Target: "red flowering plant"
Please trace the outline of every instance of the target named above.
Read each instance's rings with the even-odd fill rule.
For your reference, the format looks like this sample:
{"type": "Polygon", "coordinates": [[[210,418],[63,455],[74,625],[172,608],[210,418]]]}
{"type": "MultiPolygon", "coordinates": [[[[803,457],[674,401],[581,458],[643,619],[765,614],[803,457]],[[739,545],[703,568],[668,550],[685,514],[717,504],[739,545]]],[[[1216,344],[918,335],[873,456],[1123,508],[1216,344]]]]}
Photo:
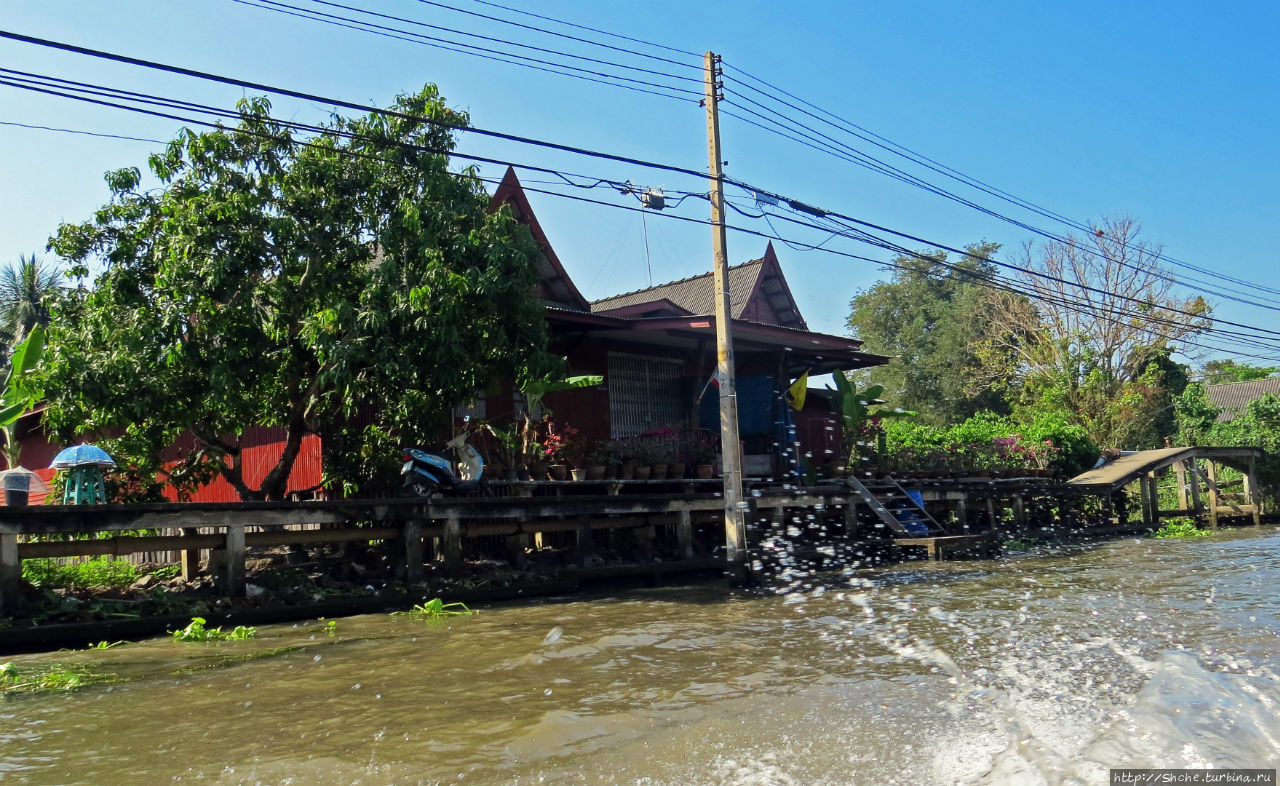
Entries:
{"type": "Polygon", "coordinates": [[[566,421],[558,424],[549,420],[547,424],[547,434],[541,443],[546,462],[553,463],[561,463],[580,468],[586,445],[581,435],[580,430],[566,421]]]}

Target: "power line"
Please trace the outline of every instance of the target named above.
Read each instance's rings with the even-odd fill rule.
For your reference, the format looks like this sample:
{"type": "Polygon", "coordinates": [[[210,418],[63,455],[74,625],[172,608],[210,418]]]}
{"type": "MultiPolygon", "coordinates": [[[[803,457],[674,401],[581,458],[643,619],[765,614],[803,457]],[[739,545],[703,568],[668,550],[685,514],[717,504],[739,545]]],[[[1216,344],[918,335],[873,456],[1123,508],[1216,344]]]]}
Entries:
{"type": "MultiPolygon", "coordinates": [[[[980,285],[1051,302],[1051,298],[1039,297],[1035,294],[1013,287],[999,279],[992,280],[930,257],[925,256],[895,244],[884,242],[873,242],[873,244],[909,256],[922,259],[950,268],[971,279],[980,285]]],[[[820,251],[851,259],[869,262],[883,266],[904,269],[903,265],[893,262],[886,262],[869,257],[825,248],[821,245],[804,243],[787,238],[774,229],[772,235],[738,226],[729,225],[728,228],[750,235],[777,240],[799,249],[820,251]]],[[[609,202],[526,186],[526,191],[554,196],[567,199],[636,212],[653,212],[640,207],[628,207],[609,202]]],[[[1205,343],[1186,337],[1178,339],[1183,344],[1226,352],[1232,352],[1239,356],[1269,360],[1278,359],[1273,356],[1256,355],[1205,343]]],[[[421,146],[394,140],[360,138],[385,147],[396,147],[420,150],[421,146]]],[[[709,225],[711,221],[664,213],[658,214],[664,217],[701,225],[709,225]]],[[[617,182],[597,178],[595,183],[587,185],[569,183],[580,188],[615,187],[617,182]]],[[[371,155],[348,150],[335,151],[325,147],[328,152],[337,152],[341,155],[365,158],[377,158],[371,155]]],[[[352,139],[358,138],[355,134],[312,126],[310,127],[326,133],[332,133],[352,139]]],[[[1075,310],[1081,310],[1076,302],[1059,299],[1058,305],[1075,310]]],[[[243,129],[234,128],[227,131],[255,136],[271,136],[243,129]]],[[[491,178],[477,178],[484,182],[496,184],[501,181],[491,178]]],[[[293,144],[304,146],[315,146],[313,144],[293,139],[293,144]]],[[[1124,315],[1133,315],[1137,313],[1114,310],[1110,313],[1118,313],[1124,315]]],[[[1103,315],[1094,315],[1105,321],[1118,321],[1103,315]]],[[[855,235],[866,235],[856,228],[848,230],[855,235]]],[[[822,228],[815,225],[797,221],[796,223],[813,228],[822,228]]],[[[566,173],[557,173],[563,178],[571,177],[566,173]]],[[[198,120],[194,122],[210,125],[214,124],[198,120]]],[[[835,233],[849,238],[849,233],[835,233]]],[[[851,238],[870,242],[859,236],[851,238]]],[[[155,114],[149,110],[137,110],[150,114],[155,114]]],[[[275,118],[269,118],[276,122],[287,123],[275,118]]],[[[293,124],[306,129],[306,124],[293,124]]],[[[1228,339],[1230,343],[1242,343],[1238,341],[1228,339]]],[[[578,177],[590,177],[583,175],[571,175],[578,177]]],[[[70,129],[49,129],[61,131],[70,129]]],[[[746,213],[735,206],[739,212],[746,213]]],[[[698,193],[691,196],[703,196],[698,193]]],[[[437,152],[428,149],[427,152],[437,152]]],[[[518,164],[512,166],[524,166],[518,164]]]]}
{"type": "MultiPolygon", "coordinates": [[[[563,145],[480,129],[473,129],[426,118],[339,101],[323,97],[200,72],[87,49],[0,31],[0,36],[109,59],[212,80],[291,96],[319,102],[350,107],[373,113],[395,116],[426,124],[476,132],[492,136],[585,155],[703,177],[701,172],[563,145]]],[[[830,213],[813,208],[804,211],[816,215],[830,215],[921,243],[931,243],[921,238],[835,213],[830,213]]],[[[1280,335],[1276,332],[1224,320],[1218,322],[1252,330],[1280,335]]],[[[725,178],[726,182],[760,193],[770,193],[738,181],[725,178]]],[[[933,242],[932,245],[959,253],[967,253],[933,242]]],[[[160,116],[180,120],[184,119],[173,115],[151,112],[160,116]]],[[[1095,288],[1064,282],[1072,286],[1082,286],[1087,290],[1103,292],[1095,288]]],[[[1018,268],[1007,263],[990,260],[995,264],[1007,267],[1018,268]]],[[[786,200],[794,206],[803,204],[795,200],[786,200]]],[[[1129,298],[1133,302],[1146,305],[1143,301],[1129,298]]],[[[1035,275],[1034,271],[1020,268],[1025,272],[1035,275]]],[[[490,158],[491,163],[504,163],[490,158]]],[[[1185,312],[1181,312],[1189,316],[1200,316],[1185,312]]],[[[787,199],[776,195],[771,195],[780,199],[787,199]]]]}
{"type": "MultiPolygon", "coordinates": [[[[221,128],[238,133],[247,133],[240,129],[228,129],[215,122],[104,100],[108,98],[185,111],[193,111],[221,118],[241,118],[240,113],[207,105],[77,81],[0,68],[0,75],[11,74],[19,76],[0,77],[0,84],[72,100],[213,128],[221,128]]],[[[475,162],[517,167],[525,170],[555,175],[568,185],[580,188],[593,188],[605,185],[624,193],[637,194],[637,187],[628,182],[599,178],[586,185],[575,182],[572,178],[593,180],[593,176],[566,172],[552,168],[469,154],[445,148],[435,148],[400,142],[400,146],[429,154],[453,156],[475,162]]],[[[319,134],[329,133],[343,138],[376,141],[346,131],[272,117],[272,121],[290,129],[319,134]]],[[[690,196],[706,198],[705,193],[672,191],[682,196],[670,204],[677,205],[690,196]]],[[[161,140],[143,140],[164,144],[161,140]]],[[[67,129],[51,129],[79,133],[67,129]]]]}
{"type": "MultiPolygon", "coordinates": [[[[664,97],[693,102],[700,92],[641,79],[623,76],[456,41],[315,10],[308,9],[275,0],[231,0],[239,4],[348,29],[508,64],[664,97]]],[[[462,35],[478,35],[396,17],[389,17],[405,22],[449,31],[462,35]]],[[[608,63],[613,66],[657,73],[672,79],[690,78],[664,74],[622,64],[608,63]]],[[[567,53],[530,47],[542,51],[549,51],[565,57],[578,58],[600,63],[606,62],[567,53]]],[[[477,36],[489,40],[498,40],[510,46],[529,46],[514,42],[477,36]]],[[[357,12],[383,17],[388,16],[352,8],[357,12]]],[[[318,0],[310,0],[332,6],[339,5],[318,0]]]]}
{"type": "Polygon", "coordinates": [[[57,132],[94,137],[161,144],[166,144],[162,141],[154,139],[74,129],[0,120],[0,125],[10,126],[28,129],[57,132]]]}
{"type": "Polygon", "coordinates": [[[426,124],[453,130],[590,157],[686,175],[702,179],[707,177],[707,173],[682,167],[623,156],[457,123],[450,123],[423,116],[416,116],[359,103],[269,85],[156,62],[26,35],[0,29],[0,37],[21,42],[145,68],[298,99],[426,124]]]}
{"type": "MultiPolygon", "coordinates": [[[[959,203],[990,216],[1051,240],[1066,244],[1073,244],[1070,238],[1055,234],[992,210],[959,195],[941,188],[903,170],[885,163],[829,136],[815,131],[816,136],[793,129],[789,123],[775,118],[781,116],[751,99],[744,100],[771,113],[773,118],[747,108],[742,110],[770,125],[765,125],[727,110],[724,113],[741,121],[815,150],[868,169],[959,203]]],[[[1208,282],[1190,276],[1182,280],[1157,270],[1150,272],[1158,278],[1180,286],[1197,285],[1217,297],[1268,310],[1280,311],[1280,306],[1251,299],[1234,290],[1217,288],[1208,282]]],[[[1163,258],[1161,253],[1120,241],[1123,247],[1144,252],[1163,258]]],[[[1133,268],[1133,264],[1122,260],[1116,260],[1121,266],[1133,268]]],[[[810,127],[800,124],[799,128],[809,130],[810,127]]]]}
{"type": "MultiPolygon", "coordinates": [[[[857,225],[951,252],[973,257],[971,253],[940,243],[859,219],[834,211],[830,211],[807,205],[796,199],[776,194],[745,184],[734,182],[739,186],[787,203],[793,207],[802,208],[802,212],[822,217],[828,216],[850,222],[857,225]]],[[[1078,287],[1086,291],[1102,294],[1108,294],[1143,305],[1143,300],[1097,289],[1081,282],[1074,282],[1013,264],[989,258],[983,256],[984,260],[1001,267],[1014,270],[1043,279],[1078,287]]],[[[1223,324],[1280,336],[1280,331],[1266,329],[1226,320],[1216,320],[1223,324]]],[[[1175,309],[1170,310],[1186,316],[1199,317],[1200,315],[1175,309]]]]}
{"type": "MultiPolygon", "coordinates": [[[[903,158],[936,173],[957,181],[1007,202],[1080,231],[1093,232],[1090,225],[1069,218],[956,170],[849,121],[741,69],[734,68],[737,72],[779,94],[785,95],[795,101],[789,101],[740,80],[734,80],[741,86],[786,107],[903,158]],[[828,117],[822,117],[804,108],[809,107],[828,117]]],[[[1279,295],[1279,290],[1259,286],[1255,283],[1229,276],[1169,256],[1159,251],[1156,255],[1165,262],[1223,281],[1256,290],[1260,289],[1279,295]]],[[[1066,240],[1059,236],[983,208],[977,208],[987,213],[1051,239],[1066,240]]],[[[974,207],[973,203],[937,187],[931,187],[932,192],[974,207]]]]}
{"type": "Polygon", "coordinates": [[[619,39],[638,43],[658,49],[664,50],[697,58],[702,56],[698,53],[626,35],[620,34],[551,17],[485,0],[471,0],[477,3],[530,17],[552,22],[558,24],[619,39]]]}
{"type": "MultiPolygon", "coordinates": [[[[700,66],[671,59],[650,55],[627,48],[615,46],[568,34],[560,33],[536,26],[528,25],[499,17],[463,9],[433,0],[417,0],[423,4],[516,27],[611,50],[643,57],[649,57],[656,60],[683,67],[700,69],[700,66]]],[[[680,52],[687,55],[694,53],[680,52]]]]}

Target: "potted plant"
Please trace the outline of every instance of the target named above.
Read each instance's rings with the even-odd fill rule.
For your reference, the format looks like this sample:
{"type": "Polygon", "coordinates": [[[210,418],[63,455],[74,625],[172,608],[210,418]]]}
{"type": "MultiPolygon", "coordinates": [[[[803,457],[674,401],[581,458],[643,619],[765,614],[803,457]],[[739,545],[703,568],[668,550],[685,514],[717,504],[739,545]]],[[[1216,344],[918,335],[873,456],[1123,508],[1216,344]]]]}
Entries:
{"type": "Polygon", "coordinates": [[[696,477],[704,479],[714,476],[718,456],[718,452],[710,440],[704,439],[697,439],[692,441],[689,447],[689,460],[694,465],[696,477]]]}
{"type": "Polygon", "coordinates": [[[570,468],[580,468],[583,452],[583,446],[578,429],[567,422],[559,424],[548,421],[546,437],[543,444],[543,450],[553,480],[568,480],[570,468]]]}
{"type": "Polygon", "coordinates": [[[611,462],[610,443],[606,442],[599,442],[586,456],[584,460],[585,478],[589,480],[599,480],[603,479],[611,462]]]}
{"type": "Polygon", "coordinates": [[[521,436],[519,427],[515,424],[504,427],[485,422],[480,424],[480,428],[489,433],[493,439],[494,466],[491,470],[495,477],[503,477],[502,469],[506,469],[505,480],[516,480],[522,459],[520,454],[521,436]]]}

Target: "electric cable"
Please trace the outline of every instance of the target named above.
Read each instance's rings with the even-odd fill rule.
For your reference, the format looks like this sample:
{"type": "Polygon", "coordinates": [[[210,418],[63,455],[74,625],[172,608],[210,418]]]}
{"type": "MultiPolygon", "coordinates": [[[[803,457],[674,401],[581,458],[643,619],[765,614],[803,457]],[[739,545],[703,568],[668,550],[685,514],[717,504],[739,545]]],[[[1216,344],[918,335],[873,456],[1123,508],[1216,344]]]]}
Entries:
{"type": "MultiPolygon", "coordinates": [[[[353,105],[348,102],[338,102],[318,96],[251,83],[241,80],[234,80],[224,77],[219,77],[170,66],[161,66],[161,70],[170,70],[175,72],[206,77],[213,77],[214,81],[222,81],[258,89],[265,89],[271,92],[275,92],[309,100],[348,106],[359,109],[403,117],[418,122],[455,128],[459,130],[477,130],[445,123],[427,118],[403,115],[402,113],[389,112],[359,105],[353,105]]],[[[596,151],[587,151],[555,143],[551,143],[540,140],[528,140],[531,144],[574,152],[581,152],[582,154],[622,162],[679,172],[683,174],[690,174],[700,178],[704,177],[703,173],[676,167],[637,160],[596,151]]],[[[802,212],[808,212],[814,215],[833,216],[908,239],[919,242],[928,244],[957,253],[967,253],[911,235],[857,220],[839,213],[833,213],[806,206],[808,209],[802,212]]],[[[0,36],[18,40],[43,44],[52,43],[55,48],[63,48],[95,55],[106,54],[109,59],[118,59],[136,64],[143,64],[149,66],[159,64],[150,64],[145,61],[138,61],[133,58],[126,58],[105,53],[99,53],[79,47],[75,47],[55,42],[45,42],[25,36],[0,31],[0,36]]],[[[724,178],[725,181],[754,192],[766,194],[779,199],[784,198],[735,180],[724,178]]],[[[1225,320],[1214,320],[1217,322],[1245,328],[1251,330],[1280,335],[1276,331],[1272,331],[1225,320]]],[[[515,141],[525,141],[525,138],[518,137],[497,132],[488,132],[488,134],[511,139],[515,141]]],[[[1023,268],[994,260],[989,261],[1002,266],[1021,270],[1034,274],[1034,272],[1023,268]]],[[[1099,291],[1093,288],[1058,279],[1068,285],[1081,287],[1086,290],[1099,291]]],[[[167,114],[159,115],[181,121],[185,118],[167,114]]],[[[792,207],[803,204],[795,200],[787,200],[792,207]]],[[[1150,305],[1133,298],[1128,299],[1141,305],[1150,305]]],[[[490,159],[486,162],[497,163],[510,163],[499,161],[495,159],[490,159]]],[[[1190,316],[1200,316],[1188,314],[1181,312],[1190,316]]],[[[442,155],[448,151],[441,151],[442,155]]],[[[747,231],[740,228],[739,231],[747,231]]]]}
{"type": "Polygon", "coordinates": [[[450,123],[426,117],[411,115],[393,110],[383,109],[355,102],[264,84],[156,62],[26,35],[0,29],[0,37],[33,45],[65,51],[86,56],[253,90],[287,96],[292,98],[421,123],[472,134],[590,157],[707,179],[707,173],[687,168],[624,156],[456,123],[450,123]]]}
{"type": "MultiPolygon", "coordinates": [[[[699,53],[681,49],[667,45],[580,24],[504,5],[488,0],[471,0],[475,2],[484,5],[578,29],[649,46],[654,48],[695,57],[702,57],[699,53]]],[[[543,32],[550,32],[543,29],[537,28],[543,32]]]]}
{"type": "Polygon", "coordinates": [[[685,96],[701,96],[700,92],[650,81],[601,72],[585,68],[450,40],[299,7],[277,0],[231,0],[236,3],[343,28],[519,66],[607,85],[631,89],[653,95],[692,102],[696,100],[685,96]],[[684,96],[662,93],[657,90],[664,90],[684,96]],[[606,80],[629,83],[621,84],[606,80]]]}
{"type": "MultiPolygon", "coordinates": [[[[776,92],[789,97],[803,106],[780,98],[741,80],[733,80],[739,85],[786,107],[883,149],[925,168],[1027,210],[1083,232],[1092,232],[1094,228],[1087,224],[1069,218],[1033,202],[1023,199],[932,159],[800,98],[794,94],[733,66],[727,66],[750,79],[776,92]],[[805,105],[840,122],[834,122],[806,110],[805,105]]],[[[1223,281],[1256,290],[1260,288],[1273,294],[1280,294],[1280,290],[1265,287],[1176,259],[1160,252],[1158,257],[1168,263],[1223,281]]],[[[1028,229],[1051,239],[1064,240],[1060,236],[1034,227],[1022,225],[1028,229]]],[[[964,203],[963,198],[941,189],[930,189],[937,193],[964,203]]],[[[1020,225],[1015,219],[983,209],[983,211],[1020,225]]]]}

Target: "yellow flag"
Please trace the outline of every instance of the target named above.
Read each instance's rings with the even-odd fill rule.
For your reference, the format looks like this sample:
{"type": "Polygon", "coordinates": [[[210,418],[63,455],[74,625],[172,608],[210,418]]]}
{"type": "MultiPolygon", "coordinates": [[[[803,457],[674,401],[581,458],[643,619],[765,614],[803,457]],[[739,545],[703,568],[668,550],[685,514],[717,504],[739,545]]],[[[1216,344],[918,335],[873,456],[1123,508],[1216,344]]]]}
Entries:
{"type": "Polygon", "coordinates": [[[805,402],[807,391],[809,370],[807,370],[788,388],[787,395],[788,402],[792,408],[798,411],[802,410],[805,402]]]}

